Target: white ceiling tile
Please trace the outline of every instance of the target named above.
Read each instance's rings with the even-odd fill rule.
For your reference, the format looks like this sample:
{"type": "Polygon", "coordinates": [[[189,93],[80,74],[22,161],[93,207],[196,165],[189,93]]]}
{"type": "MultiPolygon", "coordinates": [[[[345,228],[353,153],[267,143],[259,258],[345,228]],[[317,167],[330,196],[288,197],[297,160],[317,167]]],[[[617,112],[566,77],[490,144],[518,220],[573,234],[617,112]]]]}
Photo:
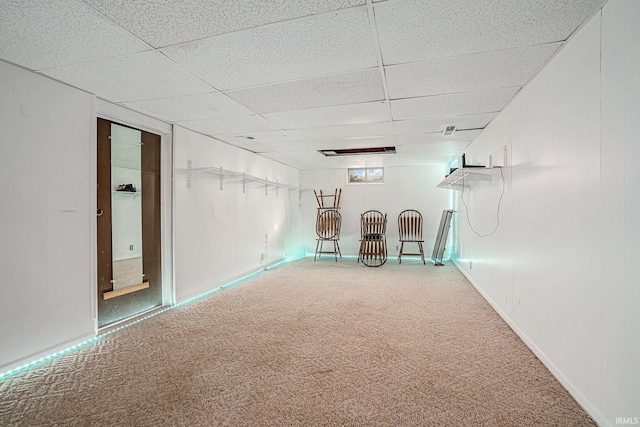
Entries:
{"type": "Polygon", "coordinates": [[[377,66],[377,59],[366,8],[354,8],[328,14],[316,15],[304,18],[236,32],[162,49],[164,53],[220,90],[226,90],[321,76],[371,68],[377,66]]]}
{"type": "Polygon", "coordinates": [[[193,95],[128,102],[124,104],[134,109],[168,121],[177,121],[229,116],[251,115],[255,113],[225,95],[220,93],[205,93],[193,95]]]}
{"type": "Polygon", "coordinates": [[[273,159],[275,160],[273,161],[277,161],[284,164],[284,165],[295,168],[301,170],[317,169],[317,167],[315,167],[310,164],[292,159],[286,162],[281,161],[273,159]]]}
{"type": "Polygon", "coordinates": [[[243,135],[233,134],[217,134],[215,135],[209,135],[215,139],[232,145],[249,149],[248,147],[257,147],[261,151],[274,151],[254,139],[247,137],[243,135]]]}
{"type": "Polygon", "coordinates": [[[454,142],[447,144],[448,143],[420,144],[413,144],[397,146],[396,150],[399,155],[409,157],[421,155],[428,156],[439,154],[445,156],[451,160],[460,155],[467,148],[470,143],[468,142],[454,142]]]}
{"type": "Polygon", "coordinates": [[[468,129],[477,129],[484,128],[498,113],[491,113],[473,114],[420,119],[394,121],[394,130],[397,135],[402,135],[419,134],[435,132],[442,132],[446,126],[453,125],[457,126],[457,131],[468,129]]]}
{"type": "Polygon", "coordinates": [[[88,91],[111,101],[120,102],[185,95],[213,91],[211,87],[177,65],[163,55],[155,51],[148,51],[119,57],[101,60],[42,71],[42,73],[88,91]]]}
{"type": "Polygon", "coordinates": [[[289,142],[265,143],[264,145],[268,147],[274,151],[285,153],[291,151],[311,150],[313,147],[311,142],[299,141],[291,141],[289,142]]]}
{"type": "Polygon", "coordinates": [[[274,150],[253,140],[240,135],[232,134],[214,134],[208,134],[211,138],[225,143],[231,145],[256,153],[271,152],[274,150]]]}
{"type": "Polygon", "coordinates": [[[389,95],[390,99],[394,99],[497,88],[523,85],[533,77],[548,61],[562,44],[555,43],[545,45],[535,46],[449,58],[392,66],[385,69],[389,95]]]}
{"type": "Polygon", "coordinates": [[[273,143],[288,142],[293,140],[286,131],[277,130],[275,131],[251,132],[249,136],[253,137],[256,142],[263,144],[269,143],[273,143]]]}
{"type": "Polygon", "coordinates": [[[298,150],[296,151],[289,151],[284,154],[289,157],[293,159],[304,161],[309,160],[321,160],[325,159],[325,156],[316,150],[298,150]]]}
{"type": "Polygon", "coordinates": [[[312,141],[301,141],[282,143],[275,143],[263,144],[274,150],[284,153],[292,151],[311,150],[345,149],[360,148],[394,146],[394,139],[391,137],[385,137],[383,138],[350,140],[342,139],[332,139],[312,141]]]}
{"type": "Polygon", "coordinates": [[[249,135],[253,132],[276,131],[281,129],[259,115],[253,115],[249,116],[219,117],[207,119],[207,121],[217,127],[228,131],[224,133],[234,133],[242,135],[249,135]]]}
{"type": "Polygon", "coordinates": [[[291,159],[291,158],[282,153],[275,151],[270,151],[272,152],[260,153],[260,154],[264,157],[282,162],[286,162],[291,159]]]}
{"type": "Polygon", "coordinates": [[[341,139],[321,141],[310,141],[309,143],[311,147],[317,150],[330,149],[346,149],[363,148],[384,147],[395,146],[395,141],[393,137],[381,137],[383,138],[361,139],[341,139]]]}
{"type": "Polygon", "coordinates": [[[229,133],[225,134],[217,134],[213,135],[213,134],[208,135],[219,141],[227,143],[231,145],[235,145],[239,139],[246,139],[246,137],[235,134],[229,133]]]}
{"type": "Polygon", "coordinates": [[[148,50],[152,47],[130,33],[106,19],[90,7],[75,0],[31,0],[29,1],[0,1],[0,58],[4,59],[28,68],[38,70],[94,60],[148,50]]]}
{"type": "Polygon", "coordinates": [[[483,131],[479,129],[477,130],[469,130],[456,132],[451,136],[444,136],[440,133],[434,133],[410,135],[400,135],[396,136],[396,142],[398,146],[403,145],[422,145],[438,143],[449,144],[457,143],[461,142],[467,144],[479,136],[483,131]]]}
{"type": "MultiPolygon", "coordinates": [[[[265,146],[250,140],[245,139],[241,138],[237,138],[231,142],[226,142],[237,147],[256,153],[263,153],[272,152],[273,150],[265,146]]],[[[218,139],[220,138],[216,136],[218,139]]]]}
{"type": "Polygon", "coordinates": [[[263,86],[242,90],[225,92],[228,96],[258,113],[270,113],[283,111],[298,110],[363,102],[384,100],[385,96],[380,71],[375,69],[356,72],[263,86]]]}
{"type": "Polygon", "coordinates": [[[602,0],[548,0],[526,1],[500,0],[453,0],[445,1],[401,0],[375,5],[375,17],[384,64],[392,64],[461,55],[471,53],[500,50],[566,40],[571,33],[602,4],[602,0]]]}
{"type": "Polygon", "coordinates": [[[562,41],[601,6],[602,0],[452,0],[448,2],[417,0],[235,0],[57,0],[0,0],[0,58],[26,67],[128,107],[299,169],[446,163],[457,157],[480,132],[463,131],[484,128],[553,54],[562,41]],[[325,157],[318,153],[319,149],[358,148],[396,145],[398,154],[325,157]],[[375,27],[386,66],[381,76],[372,31],[375,27]],[[443,125],[459,125],[454,137],[441,137],[443,125]],[[369,14],[373,10],[375,23],[372,27],[369,14]]]}
{"type": "Polygon", "coordinates": [[[298,169],[313,169],[311,162],[297,160],[277,152],[269,152],[267,153],[260,153],[258,154],[264,157],[298,169]]]}
{"type": "Polygon", "coordinates": [[[513,87],[461,93],[441,95],[398,100],[391,101],[391,109],[394,120],[399,120],[456,115],[490,112],[497,112],[501,110],[511,101],[521,87],[513,87]]]}
{"type": "Polygon", "coordinates": [[[381,122],[390,120],[390,113],[386,102],[371,102],[367,103],[345,105],[329,107],[315,108],[302,110],[265,114],[263,116],[284,129],[292,129],[350,124],[359,124],[366,123],[381,122]]]}
{"type": "Polygon", "coordinates": [[[191,130],[207,135],[228,135],[230,131],[227,131],[216,126],[209,121],[212,119],[201,119],[199,120],[194,120],[182,121],[175,123],[178,125],[191,130]]]}
{"type": "Polygon", "coordinates": [[[272,23],[365,4],[365,0],[331,0],[319,2],[315,0],[258,0],[207,0],[182,0],[178,2],[173,0],[123,0],[116,2],[109,0],[83,0],[105,15],[156,47],[160,47],[184,42],[272,23]]]}
{"type": "Polygon", "coordinates": [[[376,139],[374,138],[393,136],[393,128],[391,122],[378,122],[376,123],[358,124],[320,127],[314,128],[298,129],[288,130],[287,132],[290,138],[294,140],[306,141],[338,139],[361,138],[376,139]]]}

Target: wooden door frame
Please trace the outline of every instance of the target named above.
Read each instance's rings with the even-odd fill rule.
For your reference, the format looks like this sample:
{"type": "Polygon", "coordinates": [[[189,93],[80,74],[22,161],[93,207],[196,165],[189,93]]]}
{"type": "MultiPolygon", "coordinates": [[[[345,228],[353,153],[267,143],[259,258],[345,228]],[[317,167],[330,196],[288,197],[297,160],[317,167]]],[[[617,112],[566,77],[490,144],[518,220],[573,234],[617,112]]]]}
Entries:
{"type": "Polygon", "coordinates": [[[98,299],[98,328],[105,328],[163,305],[162,291],[161,222],[161,193],[160,189],[161,175],[161,135],[141,130],[109,120],[98,118],[98,183],[97,187],[98,209],[97,221],[98,299]],[[114,182],[112,176],[113,169],[112,154],[113,131],[115,127],[137,131],[140,135],[140,183],[141,195],[136,197],[141,204],[141,208],[142,270],[142,276],[137,278],[134,286],[118,290],[117,297],[114,286],[113,238],[114,234],[113,223],[113,190],[114,182]]]}
{"type": "MultiPolygon", "coordinates": [[[[95,98],[94,109],[94,119],[91,124],[93,139],[91,154],[92,188],[96,189],[97,179],[97,119],[100,118],[131,127],[156,134],[161,136],[161,172],[160,187],[162,203],[161,208],[161,234],[162,284],[163,306],[172,306],[176,300],[174,269],[173,205],[173,129],[172,125],[99,98],[95,98]]],[[[92,254],[91,303],[95,334],[98,334],[97,289],[97,216],[92,215],[92,223],[91,242],[94,249],[92,254]]],[[[97,212],[97,195],[94,190],[91,202],[91,212],[97,212]]]]}

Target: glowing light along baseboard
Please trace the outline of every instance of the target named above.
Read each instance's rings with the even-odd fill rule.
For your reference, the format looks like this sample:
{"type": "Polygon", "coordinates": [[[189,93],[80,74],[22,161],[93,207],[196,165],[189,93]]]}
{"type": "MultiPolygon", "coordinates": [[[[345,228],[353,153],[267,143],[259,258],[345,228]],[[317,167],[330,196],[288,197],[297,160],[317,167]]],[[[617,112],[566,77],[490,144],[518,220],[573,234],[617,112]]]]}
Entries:
{"type": "Polygon", "coordinates": [[[98,340],[101,336],[97,336],[90,339],[63,350],[57,352],[21,366],[0,374],[0,381],[8,377],[34,367],[40,364],[58,357],[78,349],[86,345],[98,340]]]}
{"type": "Polygon", "coordinates": [[[155,311],[146,316],[144,316],[101,334],[70,347],[8,371],[0,374],[0,380],[4,379],[66,354],[99,340],[113,333],[148,319],[166,311],[183,306],[196,301],[239,283],[248,279],[256,276],[263,272],[280,266],[289,262],[294,261],[303,257],[304,256],[289,258],[242,277],[199,295],[172,306],[166,307],[155,311]]]}
{"type": "MultiPolygon", "coordinates": [[[[4,379],[71,352],[101,339],[111,334],[172,309],[178,308],[206,297],[237,284],[262,273],[290,262],[307,257],[314,256],[308,253],[302,256],[289,258],[242,277],[199,295],[179,303],[175,305],[156,310],[148,315],[126,323],[116,328],[108,330],[108,331],[70,347],[8,371],[0,374],[0,380],[4,379]]],[[[354,255],[345,255],[344,258],[353,259],[359,258],[354,255]]],[[[428,257],[426,261],[431,261],[428,257]]],[[[406,260],[411,262],[411,259],[406,260]]]]}
{"type": "MultiPolygon", "coordinates": [[[[445,261],[454,260],[457,258],[458,242],[458,235],[457,217],[452,217],[451,226],[450,241],[451,243],[448,255],[445,261]]],[[[450,190],[450,198],[449,202],[450,208],[454,211],[454,215],[458,210],[458,198],[455,190],[450,190]]]]}
{"type": "MultiPolygon", "coordinates": [[[[403,262],[414,262],[422,264],[422,259],[414,257],[408,258],[403,258],[403,262]]],[[[342,258],[345,259],[351,259],[355,260],[360,257],[357,255],[343,255],[342,258]]],[[[332,255],[328,255],[322,258],[318,258],[319,261],[321,259],[326,260],[333,260],[336,258],[332,255]]],[[[431,258],[425,256],[425,262],[433,262],[431,258]]],[[[307,253],[306,258],[311,258],[315,255],[312,253],[307,253]]],[[[391,260],[397,260],[396,255],[392,257],[388,257],[388,261],[391,260]]],[[[338,256],[339,261],[341,256],[338,256]]]]}

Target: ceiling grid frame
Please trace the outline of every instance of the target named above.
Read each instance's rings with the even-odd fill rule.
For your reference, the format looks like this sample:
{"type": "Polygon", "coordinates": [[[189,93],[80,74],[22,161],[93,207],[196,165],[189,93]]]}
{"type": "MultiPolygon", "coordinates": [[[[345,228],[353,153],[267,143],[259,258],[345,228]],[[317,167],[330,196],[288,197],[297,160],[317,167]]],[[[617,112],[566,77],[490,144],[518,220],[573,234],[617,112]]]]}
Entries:
{"type": "MultiPolygon", "coordinates": [[[[385,102],[391,123],[392,129],[394,128],[392,117],[388,87],[386,76],[385,67],[380,47],[377,27],[376,23],[374,6],[372,0],[366,0],[366,4],[368,12],[371,28],[372,35],[376,51],[378,62],[378,67],[380,74],[385,98],[385,102]]],[[[395,132],[394,131],[393,140],[394,147],[396,144],[395,132]]]]}
{"type": "Polygon", "coordinates": [[[205,5],[195,0],[121,0],[117,7],[107,0],[59,0],[53,10],[49,0],[31,0],[27,2],[0,2],[0,59],[173,125],[177,125],[300,169],[320,169],[369,164],[391,165],[446,164],[461,154],[476,133],[464,131],[481,130],[495,117],[561,48],[607,0],[538,0],[533,4],[502,0],[454,0],[446,4],[416,0],[328,0],[321,4],[314,0],[301,0],[300,4],[281,0],[213,0],[205,5]],[[473,72],[448,73],[446,66],[462,68],[502,55],[503,68],[517,67],[517,61],[533,61],[528,53],[513,56],[509,50],[532,46],[533,51],[558,42],[560,48],[515,73],[512,80],[500,79],[494,68],[481,67],[473,72]],[[324,159],[316,150],[359,148],[366,144],[398,145],[397,155],[324,159]],[[171,53],[177,48],[188,48],[204,70],[214,68],[231,83],[222,86],[195,69],[192,62],[171,53]],[[462,123],[447,144],[436,136],[443,125],[462,123]],[[394,93],[399,79],[414,78],[401,92],[394,93]],[[276,54],[244,59],[263,47],[276,54]],[[205,48],[212,43],[228,54],[226,59],[205,48]],[[204,22],[222,24],[218,27],[195,28],[204,22]],[[483,85],[472,84],[473,79],[484,81],[483,85]],[[310,24],[315,24],[312,34],[308,34],[310,24]]]}

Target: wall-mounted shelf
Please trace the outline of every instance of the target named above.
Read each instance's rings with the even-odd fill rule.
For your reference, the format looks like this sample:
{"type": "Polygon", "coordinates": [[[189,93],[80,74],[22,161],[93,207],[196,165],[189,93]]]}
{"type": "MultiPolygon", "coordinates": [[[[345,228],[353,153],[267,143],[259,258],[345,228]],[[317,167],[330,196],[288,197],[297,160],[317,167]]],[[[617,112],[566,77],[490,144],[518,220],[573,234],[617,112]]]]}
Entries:
{"type": "Polygon", "coordinates": [[[133,197],[134,199],[140,196],[141,196],[141,191],[132,192],[128,191],[122,191],[112,190],[112,195],[127,197],[133,197]]]}
{"type": "Polygon", "coordinates": [[[149,282],[145,282],[143,283],[123,288],[117,290],[109,291],[103,293],[103,299],[106,300],[119,296],[120,296],[141,290],[149,288],[149,282]]]}
{"type": "Polygon", "coordinates": [[[463,188],[463,183],[468,186],[469,183],[475,181],[491,181],[494,175],[500,175],[502,167],[483,168],[485,167],[474,167],[472,168],[459,168],[455,170],[450,174],[446,176],[444,180],[437,185],[437,188],[451,189],[461,191],[463,188]]]}
{"type": "Polygon", "coordinates": [[[295,186],[278,182],[277,180],[273,181],[266,178],[261,178],[241,172],[225,169],[221,167],[210,167],[192,168],[192,163],[189,159],[187,167],[187,187],[191,189],[192,176],[200,174],[209,174],[219,176],[220,190],[223,190],[223,183],[225,179],[240,179],[243,187],[243,194],[246,190],[246,184],[251,183],[263,184],[265,187],[265,194],[267,194],[269,188],[275,188],[277,196],[278,194],[278,189],[283,189],[303,191],[310,191],[311,189],[304,188],[299,186],[295,186]]]}

